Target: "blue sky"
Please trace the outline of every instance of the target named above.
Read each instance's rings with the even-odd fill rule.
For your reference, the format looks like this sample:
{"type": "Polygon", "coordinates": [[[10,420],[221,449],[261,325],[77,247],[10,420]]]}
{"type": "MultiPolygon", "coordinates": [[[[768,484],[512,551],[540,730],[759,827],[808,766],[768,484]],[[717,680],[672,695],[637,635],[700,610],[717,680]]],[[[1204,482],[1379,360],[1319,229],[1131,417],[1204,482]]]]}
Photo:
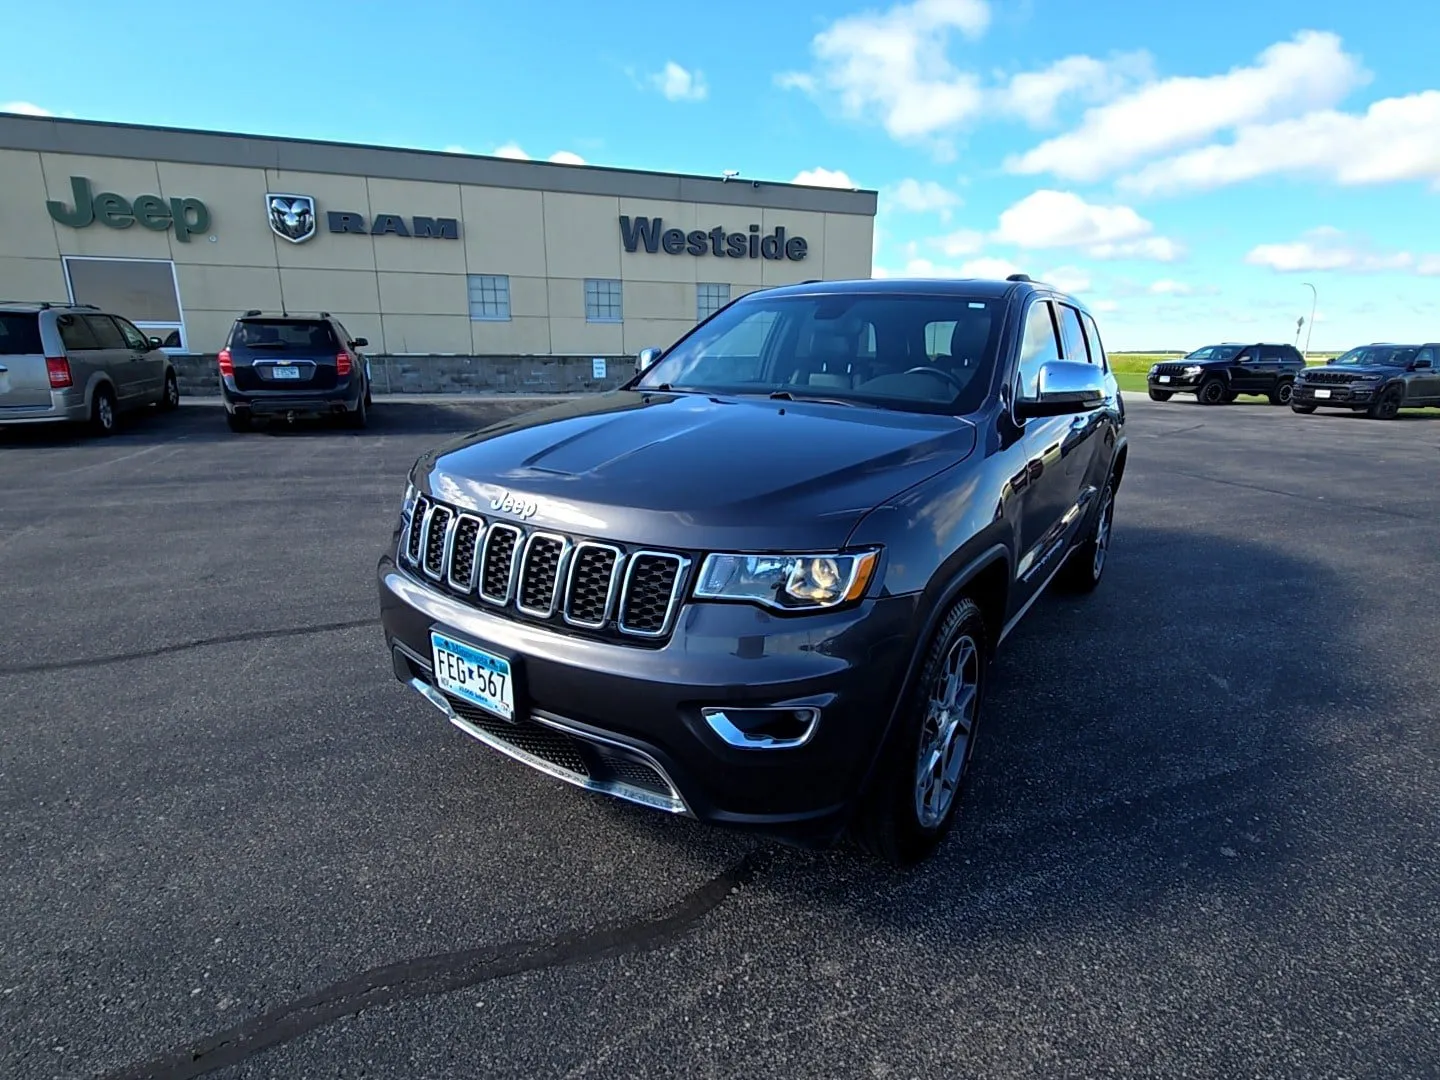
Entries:
{"type": "MultiPolygon", "coordinates": [[[[98,31],[66,35],[62,63],[51,49],[12,50],[0,72],[0,108],[24,103],[54,115],[584,161],[593,164],[851,185],[880,190],[876,274],[996,275],[1020,269],[1074,290],[1097,311],[1112,348],[1183,348],[1227,338],[1294,340],[1296,317],[1310,315],[1312,282],[1319,293],[1312,348],[1339,349],[1360,341],[1440,338],[1440,79],[1429,5],[1413,0],[1368,3],[1212,0],[1204,5],[1058,0],[918,0],[908,3],[731,0],[722,8],[637,0],[616,8],[564,0],[541,3],[276,4],[222,5],[155,1],[128,9],[71,0],[66,24],[98,31]]],[[[7,36],[16,41],[53,39],[54,25],[42,4],[7,13],[7,36]]]]}

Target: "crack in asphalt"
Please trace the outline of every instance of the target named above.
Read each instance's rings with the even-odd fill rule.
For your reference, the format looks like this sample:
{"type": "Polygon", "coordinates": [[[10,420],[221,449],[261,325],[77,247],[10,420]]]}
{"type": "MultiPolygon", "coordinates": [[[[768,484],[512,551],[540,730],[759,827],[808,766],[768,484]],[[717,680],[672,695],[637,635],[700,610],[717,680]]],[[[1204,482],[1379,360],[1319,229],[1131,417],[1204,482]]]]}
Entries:
{"type": "Polygon", "coordinates": [[[373,618],[342,621],[308,626],[259,630],[199,639],[127,653],[112,654],[93,658],[56,660],[24,665],[0,666],[0,677],[60,671],[110,665],[136,660],[152,658],[214,645],[243,643],[253,641],[338,631],[376,625],[379,620],[373,618]]]}
{"type": "Polygon", "coordinates": [[[566,933],[554,938],[467,949],[377,967],[280,1006],[232,1028],[196,1040],[178,1050],[106,1075],[103,1080],[186,1080],[241,1063],[260,1052],[291,1041],[330,1022],[393,1002],[438,995],[526,972],[569,966],[604,958],[646,951],[680,936],[717,908],[753,876],[758,858],[752,852],[669,907],[639,920],[566,933]]]}

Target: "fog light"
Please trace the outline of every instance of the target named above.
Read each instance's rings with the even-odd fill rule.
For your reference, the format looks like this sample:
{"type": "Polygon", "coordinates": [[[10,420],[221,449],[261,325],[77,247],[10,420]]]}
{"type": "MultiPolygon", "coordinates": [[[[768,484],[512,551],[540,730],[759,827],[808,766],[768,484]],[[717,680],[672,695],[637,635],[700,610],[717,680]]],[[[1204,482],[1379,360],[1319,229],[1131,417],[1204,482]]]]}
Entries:
{"type": "Polygon", "coordinates": [[[713,731],[731,746],[748,749],[783,749],[803,746],[811,739],[818,725],[821,709],[811,706],[796,707],[702,707],[701,714],[713,731]]]}

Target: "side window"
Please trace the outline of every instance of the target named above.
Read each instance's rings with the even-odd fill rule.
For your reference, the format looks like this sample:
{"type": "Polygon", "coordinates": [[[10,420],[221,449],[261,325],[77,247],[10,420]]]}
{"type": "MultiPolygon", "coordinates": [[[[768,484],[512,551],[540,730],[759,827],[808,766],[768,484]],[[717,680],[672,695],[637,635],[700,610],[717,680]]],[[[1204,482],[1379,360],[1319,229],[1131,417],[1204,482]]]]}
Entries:
{"type": "Polygon", "coordinates": [[[1074,308],[1064,304],[1056,304],[1055,308],[1059,316],[1060,324],[1066,359],[1078,362],[1090,362],[1078,311],[1074,308]]]}
{"type": "Polygon", "coordinates": [[[1256,357],[1256,349],[1252,347],[1247,347],[1238,352],[1233,359],[1233,363],[1253,363],[1256,357]]]}
{"type": "Polygon", "coordinates": [[[1418,353],[1415,361],[1417,368],[1429,368],[1433,369],[1435,364],[1435,353],[1433,349],[1429,348],[1425,348],[1418,353]]]}
{"type": "Polygon", "coordinates": [[[1049,302],[1041,300],[1033,303],[1027,311],[1021,346],[1019,362],[1019,394],[1023,399],[1037,397],[1039,369],[1043,364],[1060,358],[1059,345],[1049,302]]]}
{"type": "Polygon", "coordinates": [[[1108,373],[1108,359],[1104,351],[1102,340],[1093,318],[1087,313],[1082,315],[1092,361],[1100,364],[1103,370],[1108,373]]]}
{"type": "Polygon", "coordinates": [[[139,351],[149,351],[151,347],[147,338],[138,331],[134,326],[124,319],[116,317],[114,320],[124,338],[126,347],[139,351]]]}
{"type": "Polygon", "coordinates": [[[67,352],[92,351],[101,348],[88,324],[79,317],[72,315],[61,315],[57,320],[62,343],[67,352]]]}
{"type": "Polygon", "coordinates": [[[761,380],[763,375],[762,368],[768,343],[777,331],[778,313],[773,310],[761,310],[752,313],[705,343],[684,369],[676,369],[670,380],[680,386],[690,378],[701,382],[739,384],[761,380]]]}
{"type": "Polygon", "coordinates": [[[115,323],[107,316],[102,315],[98,316],[88,315],[84,317],[101,349],[121,350],[127,348],[126,343],[115,323]]]}

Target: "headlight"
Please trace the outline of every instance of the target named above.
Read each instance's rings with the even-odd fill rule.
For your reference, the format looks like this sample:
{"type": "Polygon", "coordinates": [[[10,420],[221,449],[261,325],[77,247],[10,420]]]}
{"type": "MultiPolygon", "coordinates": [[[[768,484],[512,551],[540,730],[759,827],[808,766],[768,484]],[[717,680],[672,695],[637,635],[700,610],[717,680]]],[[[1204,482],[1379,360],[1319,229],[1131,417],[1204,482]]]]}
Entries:
{"type": "Polygon", "coordinates": [[[1198,375],[1203,369],[1198,365],[1190,365],[1183,368],[1183,375],[1190,376],[1198,375]]]}
{"type": "Polygon", "coordinates": [[[775,554],[771,555],[711,554],[704,560],[695,591],[696,598],[750,601],[784,611],[827,609],[861,597],[869,584],[879,557],[878,550],[852,554],[775,554]]]}
{"type": "Polygon", "coordinates": [[[1149,370],[1148,374],[1152,376],[1156,374],[1158,370],[1158,364],[1150,366],[1152,367],[1149,370]]]}
{"type": "Polygon", "coordinates": [[[418,491],[413,482],[407,482],[406,488],[402,505],[401,515],[402,521],[409,523],[418,495],[418,491]]]}

